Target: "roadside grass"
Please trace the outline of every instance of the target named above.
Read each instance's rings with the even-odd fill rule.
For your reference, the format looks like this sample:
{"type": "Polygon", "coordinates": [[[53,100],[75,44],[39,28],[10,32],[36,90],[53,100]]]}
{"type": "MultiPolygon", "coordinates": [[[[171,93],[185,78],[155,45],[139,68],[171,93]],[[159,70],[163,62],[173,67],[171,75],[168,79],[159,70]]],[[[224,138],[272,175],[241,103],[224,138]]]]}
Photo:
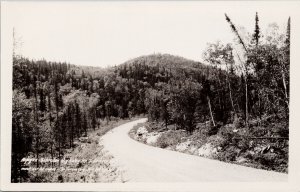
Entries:
{"type": "MultiPolygon", "coordinates": [[[[121,171],[111,163],[112,156],[106,151],[104,149],[103,145],[99,142],[101,137],[102,136],[113,128],[130,121],[138,119],[140,117],[134,117],[134,118],[122,120],[122,119],[113,118],[110,122],[105,121],[101,121],[101,127],[94,130],[91,129],[88,133],[86,137],[82,137],[75,141],[74,142],[74,148],[65,150],[63,156],[64,164],[63,162],[59,168],[58,163],[53,164],[54,170],[50,171],[29,171],[29,178],[28,182],[35,182],[39,183],[42,182],[57,183],[68,182],[85,183],[108,182],[125,182],[123,179],[123,172],[121,171]],[[72,160],[76,160],[76,162],[72,162],[72,160]]],[[[45,164],[40,164],[40,168],[42,167],[51,168],[52,165],[44,163],[45,164]]],[[[49,158],[49,154],[40,154],[45,158],[49,158]]]]}

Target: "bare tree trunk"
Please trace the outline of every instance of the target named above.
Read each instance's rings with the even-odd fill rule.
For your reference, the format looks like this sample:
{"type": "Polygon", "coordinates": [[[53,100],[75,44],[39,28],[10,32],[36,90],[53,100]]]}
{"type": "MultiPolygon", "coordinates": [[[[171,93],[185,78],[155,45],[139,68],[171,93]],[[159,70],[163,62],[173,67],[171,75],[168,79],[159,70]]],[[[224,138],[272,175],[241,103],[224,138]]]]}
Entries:
{"type": "Polygon", "coordinates": [[[287,106],[289,106],[288,94],[287,93],[287,88],[286,84],[284,71],[282,69],[282,79],[284,87],[284,90],[285,98],[287,106]]]}
{"type": "Polygon", "coordinates": [[[59,135],[59,168],[61,164],[61,140],[59,135]]]}
{"type": "Polygon", "coordinates": [[[58,134],[59,139],[58,142],[59,146],[58,151],[59,149],[58,153],[59,151],[58,158],[59,158],[58,161],[59,159],[58,163],[60,168],[61,164],[61,139],[62,141],[61,134],[62,136],[61,129],[61,125],[62,127],[61,122],[61,121],[58,122],[59,130],[59,136],[58,134]]]}
{"type": "Polygon", "coordinates": [[[166,116],[165,118],[165,124],[166,130],[168,127],[168,120],[166,116]]]}
{"type": "Polygon", "coordinates": [[[231,86],[229,81],[228,80],[229,91],[230,97],[232,108],[234,112],[234,114],[236,114],[236,110],[235,109],[233,100],[232,95],[231,86]]]}
{"type": "MultiPolygon", "coordinates": [[[[244,62],[245,71],[244,75],[245,73],[244,81],[245,79],[245,101],[246,99],[245,104],[245,124],[247,128],[248,126],[248,93],[247,78],[247,67],[245,63],[244,62]]],[[[238,53],[237,56],[240,62],[243,63],[238,53]]]]}
{"type": "MultiPolygon", "coordinates": [[[[36,154],[37,162],[36,166],[38,169],[39,165],[39,128],[37,124],[36,129],[37,134],[36,139],[36,154]]],[[[38,119],[37,120],[38,122],[38,119]]]]}
{"type": "Polygon", "coordinates": [[[53,168],[54,162],[53,147],[53,142],[51,142],[51,161],[52,159],[51,164],[52,169],[53,168]]]}
{"type": "Polygon", "coordinates": [[[54,139],[53,134],[55,133],[53,133],[54,131],[53,130],[51,116],[52,118],[51,113],[51,106],[50,99],[50,95],[48,92],[48,103],[49,119],[49,124],[51,132],[51,137],[50,135],[51,141],[51,147],[50,151],[51,159],[51,161],[52,159],[51,164],[52,169],[54,165],[54,157],[53,150],[53,146],[54,142],[53,144],[54,139]]]}
{"type": "Polygon", "coordinates": [[[207,96],[208,104],[210,112],[211,119],[214,127],[215,125],[216,127],[215,123],[212,112],[210,100],[209,96],[207,96]]]}
{"type": "MultiPolygon", "coordinates": [[[[236,113],[236,111],[234,105],[232,94],[231,88],[231,84],[227,73],[226,74],[226,79],[228,84],[230,99],[232,108],[234,112],[235,115],[236,113]]],[[[228,68],[226,63],[226,69],[228,73],[228,68]]]]}
{"type": "Polygon", "coordinates": [[[245,77],[245,126],[248,127],[248,90],[247,81],[247,77],[245,77]]]}
{"type": "Polygon", "coordinates": [[[34,87],[35,88],[34,92],[35,100],[35,104],[34,111],[35,115],[36,129],[36,157],[37,161],[36,164],[37,162],[36,166],[38,169],[39,165],[39,134],[38,119],[38,107],[37,94],[36,81],[34,87]]]}

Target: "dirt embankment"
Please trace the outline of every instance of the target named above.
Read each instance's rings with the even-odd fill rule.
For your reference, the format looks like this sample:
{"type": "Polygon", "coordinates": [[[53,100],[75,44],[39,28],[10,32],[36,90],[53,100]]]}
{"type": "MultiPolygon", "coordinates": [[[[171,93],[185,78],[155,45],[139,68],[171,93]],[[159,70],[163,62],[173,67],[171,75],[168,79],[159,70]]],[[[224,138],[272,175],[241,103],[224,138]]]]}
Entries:
{"type": "MultiPolygon", "coordinates": [[[[196,155],[190,155],[171,150],[167,150],[147,145],[130,138],[128,134],[133,127],[139,123],[144,123],[148,119],[145,118],[127,123],[117,127],[110,131],[101,138],[101,143],[103,143],[105,149],[109,151],[114,156],[113,163],[118,166],[121,170],[124,170],[124,178],[125,182],[192,182],[219,181],[223,182],[250,181],[256,182],[275,181],[287,181],[287,174],[280,173],[247,167],[223,162],[201,157],[196,155]]],[[[153,141],[155,136],[152,135],[147,139],[149,143],[153,141]]],[[[145,130],[141,129],[141,133],[145,130]]]]}
{"type": "Polygon", "coordinates": [[[177,130],[171,125],[166,129],[164,125],[146,122],[146,123],[137,125],[129,133],[130,137],[136,140],[149,145],[166,149],[218,160],[250,167],[287,173],[288,171],[288,140],[279,138],[280,139],[274,139],[266,137],[246,137],[245,135],[249,134],[248,130],[244,128],[238,128],[232,124],[226,125],[214,131],[213,128],[206,125],[202,125],[202,129],[197,130],[190,134],[183,130],[177,130]]]}

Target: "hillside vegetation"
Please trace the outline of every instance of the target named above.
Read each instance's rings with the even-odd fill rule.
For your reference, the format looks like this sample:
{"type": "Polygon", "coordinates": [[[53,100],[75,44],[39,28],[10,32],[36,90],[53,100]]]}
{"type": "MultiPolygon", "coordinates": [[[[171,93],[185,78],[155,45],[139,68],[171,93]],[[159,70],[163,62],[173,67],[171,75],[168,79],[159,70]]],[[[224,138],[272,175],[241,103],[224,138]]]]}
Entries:
{"type": "MultiPolygon", "coordinates": [[[[155,83],[153,88],[147,92],[147,108],[150,121],[139,129],[133,130],[133,138],[152,145],[193,154],[254,167],[283,172],[287,172],[288,166],[289,109],[290,23],[289,18],[286,34],[280,34],[277,24],[269,25],[269,34],[264,34],[260,32],[258,15],[256,13],[254,33],[242,34],[226,14],[225,18],[236,37],[234,44],[210,43],[203,55],[204,60],[210,64],[208,68],[199,70],[191,70],[195,73],[186,76],[185,69],[178,67],[180,69],[167,83],[163,82],[155,83]]],[[[193,65],[188,66],[193,69],[193,65]]]]}

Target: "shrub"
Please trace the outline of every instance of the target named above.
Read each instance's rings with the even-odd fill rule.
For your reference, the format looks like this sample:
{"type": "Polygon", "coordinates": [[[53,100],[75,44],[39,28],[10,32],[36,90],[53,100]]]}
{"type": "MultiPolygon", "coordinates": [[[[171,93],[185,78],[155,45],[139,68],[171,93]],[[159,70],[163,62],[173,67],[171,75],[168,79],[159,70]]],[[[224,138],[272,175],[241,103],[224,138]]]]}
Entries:
{"type": "Polygon", "coordinates": [[[58,179],[58,182],[63,183],[64,181],[64,180],[62,175],[59,175],[57,179],[58,179]]]}
{"type": "Polygon", "coordinates": [[[199,147],[200,147],[206,143],[208,138],[207,136],[201,133],[201,131],[194,131],[194,132],[191,138],[190,137],[191,142],[191,146],[192,145],[199,147]]]}
{"type": "Polygon", "coordinates": [[[212,135],[214,136],[210,136],[207,140],[207,143],[209,143],[213,145],[215,147],[220,147],[225,148],[229,143],[226,139],[218,135],[212,135]]]}
{"type": "Polygon", "coordinates": [[[181,142],[181,138],[185,136],[187,134],[183,134],[183,132],[181,131],[170,131],[166,132],[161,134],[161,135],[157,140],[157,144],[156,144],[158,147],[165,148],[169,146],[173,146],[176,145],[181,142]]]}
{"type": "Polygon", "coordinates": [[[219,125],[215,126],[211,126],[207,133],[208,135],[209,136],[214,135],[218,133],[219,129],[221,126],[217,126],[219,125]]]}
{"type": "Polygon", "coordinates": [[[235,115],[234,118],[233,122],[233,126],[236,128],[239,128],[244,126],[244,123],[241,117],[240,116],[242,115],[235,115]]]}
{"type": "Polygon", "coordinates": [[[217,134],[221,126],[222,125],[211,126],[213,125],[208,125],[200,127],[200,130],[201,134],[206,135],[204,136],[209,136],[217,134]]]}
{"type": "Polygon", "coordinates": [[[224,151],[220,152],[214,156],[217,156],[214,158],[216,158],[222,161],[231,162],[235,161],[237,157],[240,152],[240,149],[237,148],[233,146],[228,146],[230,147],[227,147],[224,151]]]}
{"type": "Polygon", "coordinates": [[[161,148],[165,148],[168,147],[169,144],[168,143],[163,135],[161,136],[157,139],[157,141],[156,145],[161,148]]]}

